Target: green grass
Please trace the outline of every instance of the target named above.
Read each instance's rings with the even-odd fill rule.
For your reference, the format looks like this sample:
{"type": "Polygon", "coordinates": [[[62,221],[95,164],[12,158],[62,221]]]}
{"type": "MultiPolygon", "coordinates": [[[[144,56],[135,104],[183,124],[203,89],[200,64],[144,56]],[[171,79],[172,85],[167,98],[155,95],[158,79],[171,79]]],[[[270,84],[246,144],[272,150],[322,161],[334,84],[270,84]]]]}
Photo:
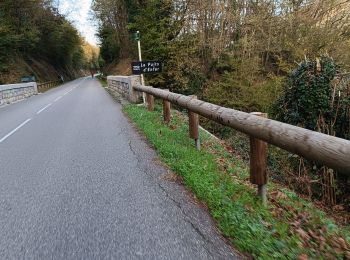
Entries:
{"type": "Polygon", "coordinates": [[[104,88],[108,87],[107,78],[101,76],[97,76],[97,78],[100,82],[101,84],[104,88]]]}
{"type": "Polygon", "coordinates": [[[192,190],[196,197],[207,205],[210,212],[223,234],[230,239],[235,247],[241,251],[251,254],[254,258],[261,259],[295,259],[304,254],[312,258],[327,259],[331,257],[341,259],[350,257],[350,253],[347,248],[339,249],[331,243],[338,239],[342,239],[350,244],[350,233],[348,228],[339,229],[324,213],[317,209],[309,202],[299,198],[296,194],[271,182],[269,186],[270,198],[269,207],[264,207],[256,197],[255,187],[249,184],[248,166],[225,149],[220,142],[201,131],[202,146],[203,150],[197,151],[194,147],[194,142],[188,136],[188,126],[187,119],[178,112],[173,112],[172,121],[169,126],[162,123],[162,115],[161,108],[157,105],[154,112],[149,112],[143,107],[132,105],[126,105],[123,109],[156,149],[160,157],[173,171],[182,177],[185,185],[192,190]],[[305,237],[304,229],[309,237],[305,237]],[[310,230],[315,237],[310,236],[310,230]]]}

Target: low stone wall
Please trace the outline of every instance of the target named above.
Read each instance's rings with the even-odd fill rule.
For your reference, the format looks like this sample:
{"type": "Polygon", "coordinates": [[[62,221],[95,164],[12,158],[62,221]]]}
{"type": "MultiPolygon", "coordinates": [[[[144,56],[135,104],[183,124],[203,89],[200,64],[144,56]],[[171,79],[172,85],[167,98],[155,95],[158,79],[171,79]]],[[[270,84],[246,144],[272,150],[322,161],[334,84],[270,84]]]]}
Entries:
{"type": "Polygon", "coordinates": [[[16,84],[6,85],[0,85],[0,106],[7,104],[9,104],[17,101],[22,100],[31,96],[38,94],[37,85],[37,83],[33,82],[29,83],[16,84]]]}
{"type": "Polygon", "coordinates": [[[107,79],[108,84],[108,88],[116,92],[121,95],[128,100],[133,103],[135,103],[139,102],[142,98],[142,94],[139,92],[134,90],[132,86],[141,85],[141,83],[140,76],[108,76],[107,79]]]}

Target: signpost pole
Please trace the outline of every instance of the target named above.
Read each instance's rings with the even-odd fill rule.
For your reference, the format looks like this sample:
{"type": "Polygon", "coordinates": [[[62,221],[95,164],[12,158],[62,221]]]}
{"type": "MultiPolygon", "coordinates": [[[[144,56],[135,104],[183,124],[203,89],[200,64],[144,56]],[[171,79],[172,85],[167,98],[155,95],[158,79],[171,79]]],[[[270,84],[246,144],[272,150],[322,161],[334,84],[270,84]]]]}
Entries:
{"type": "MultiPolygon", "coordinates": [[[[139,61],[142,62],[141,44],[140,37],[140,33],[141,32],[137,31],[138,38],[137,42],[138,40],[138,49],[139,57],[139,61]]],[[[145,85],[144,76],[145,75],[141,74],[141,83],[144,87],[145,85]]],[[[143,93],[143,103],[146,104],[146,95],[147,94],[143,93]]]]}

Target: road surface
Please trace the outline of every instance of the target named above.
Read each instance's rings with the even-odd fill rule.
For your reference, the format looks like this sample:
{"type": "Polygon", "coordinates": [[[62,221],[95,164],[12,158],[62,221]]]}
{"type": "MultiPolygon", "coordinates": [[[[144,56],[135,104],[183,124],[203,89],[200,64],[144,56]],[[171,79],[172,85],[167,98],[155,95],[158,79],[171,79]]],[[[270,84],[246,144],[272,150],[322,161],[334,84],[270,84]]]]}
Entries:
{"type": "Polygon", "coordinates": [[[167,169],[158,162],[156,154],[136,132],[121,111],[121,106],[110,97],[96,79],[82,78],[21,102],[0,108],[0,259],[232,259],[238,257],[217,232],[211,220],[206,212],[180,184],[165,180],[167,169]]]}

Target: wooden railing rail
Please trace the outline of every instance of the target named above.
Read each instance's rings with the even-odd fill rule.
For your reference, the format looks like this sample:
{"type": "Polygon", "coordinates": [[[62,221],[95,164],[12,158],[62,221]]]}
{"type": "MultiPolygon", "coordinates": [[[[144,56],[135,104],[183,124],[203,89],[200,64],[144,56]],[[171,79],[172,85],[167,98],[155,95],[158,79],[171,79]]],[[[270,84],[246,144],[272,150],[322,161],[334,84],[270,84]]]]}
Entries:
{"type": "Polygon", "coordinates": [[[39,91],[44,89],[48,89],[56,86],[60,84],[59,83],[63,82],[59,80],[55,81],[51,81],[42,83],[38,83],[37,86],[39,91]]]}
{"type": "Polygon", "coordinates": [[[209,119],[219,123],[233,128],[248,135],[249,137],[261,140],[271,144],[315,162],[333,169],[343,174],[350,175],[350,141],[320,133],[266,118],[236,110],[223,107],[196,99],[193,97],[186,96],[155,88],[140,85],[134,86],[134,90],[147,93],[149,95],[160,98],[182,107],[209,119]]]}

